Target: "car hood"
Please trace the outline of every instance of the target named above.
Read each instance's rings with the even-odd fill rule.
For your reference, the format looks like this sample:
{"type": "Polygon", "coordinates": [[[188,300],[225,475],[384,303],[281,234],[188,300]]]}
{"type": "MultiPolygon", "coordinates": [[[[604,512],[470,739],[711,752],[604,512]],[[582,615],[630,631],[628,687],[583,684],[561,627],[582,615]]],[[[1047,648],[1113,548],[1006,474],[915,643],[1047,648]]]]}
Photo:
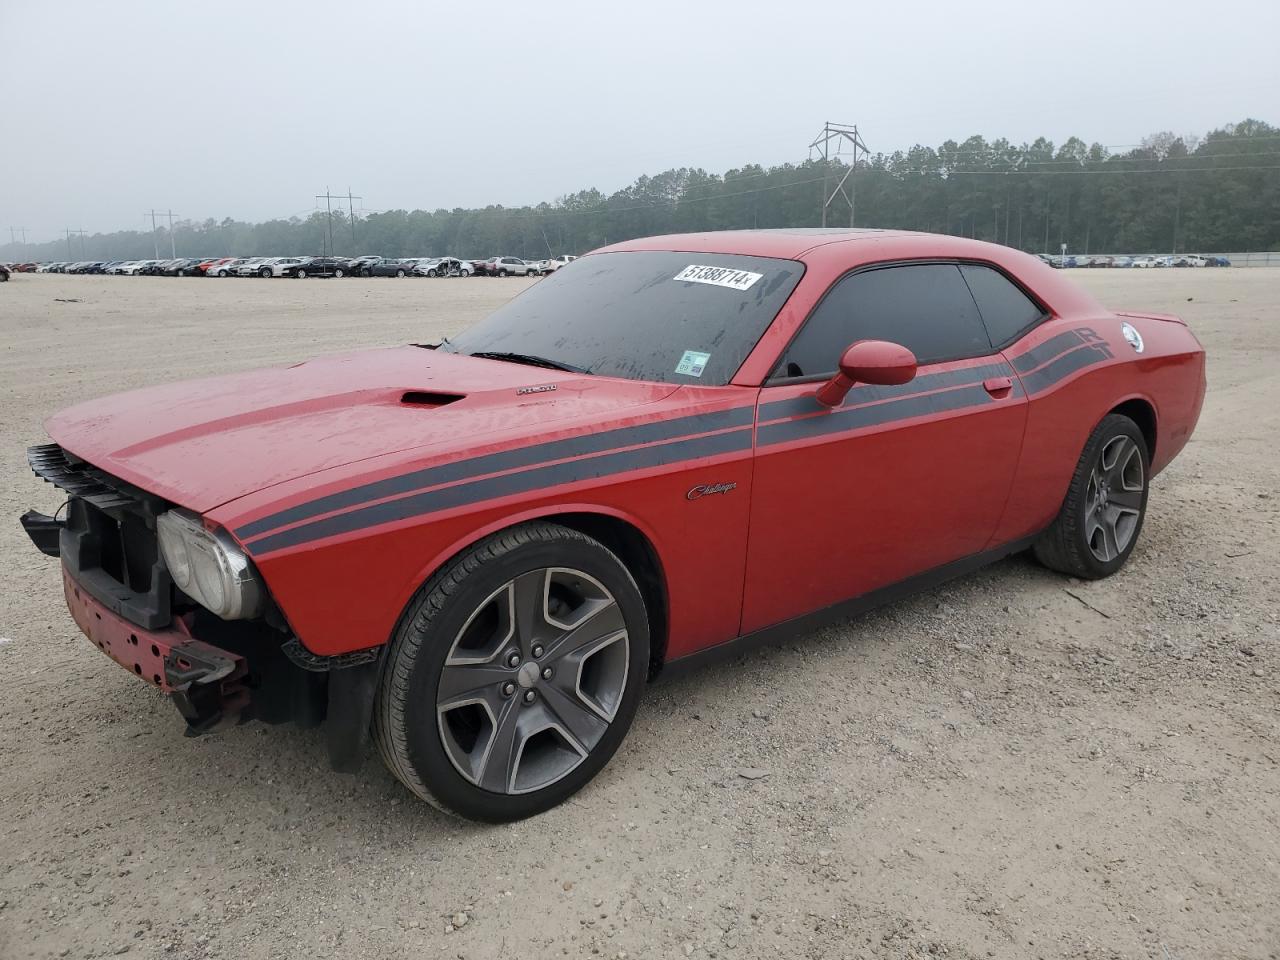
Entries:
{"type": "Polygon", "coordinates": [[[312,360],[289,366],[134,390],[81,404],[54,415],[45,424],[50,437],[73,455],[141,489],[201,513],[256,491],[316,472],[399,451],[430,447],[433,455],[463,454],[487,435],[539,432],[541,425],[562,421],[592,422],[670,395],[677,385],[599,378],[406,346],[312,360]]]}

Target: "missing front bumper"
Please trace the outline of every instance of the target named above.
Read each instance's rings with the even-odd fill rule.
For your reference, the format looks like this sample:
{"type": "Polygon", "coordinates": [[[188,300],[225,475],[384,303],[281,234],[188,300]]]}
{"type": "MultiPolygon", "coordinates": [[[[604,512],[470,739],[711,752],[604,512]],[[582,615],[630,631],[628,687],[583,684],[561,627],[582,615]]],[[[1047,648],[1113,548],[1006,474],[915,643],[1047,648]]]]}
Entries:
{"type": "Polygon", "coordinates": [[[92,644],[119,664],[172,697],[187,723],[187,736],[193,736],[208,732],[223,723],[234,721],[249,704],[249,691],[244,682],[248,671],[243,657],[194,638],[185,619],[175,617],[172,627],[149,631],[116,615],[79,585],[64,565],[63,574],[64,592],[73,619],[92,644]]]}

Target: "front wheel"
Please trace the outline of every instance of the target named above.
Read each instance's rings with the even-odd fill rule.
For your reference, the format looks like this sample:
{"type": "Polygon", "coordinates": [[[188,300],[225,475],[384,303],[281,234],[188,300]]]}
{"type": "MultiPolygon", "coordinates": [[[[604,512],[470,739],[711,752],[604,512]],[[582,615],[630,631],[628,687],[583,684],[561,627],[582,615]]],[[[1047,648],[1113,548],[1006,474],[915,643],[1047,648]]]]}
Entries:
{"type": "Polygon", "coordinates": [[[391,645],[374,712],[374,736],[385,764],[413,793],[444,810],[467,818],[495,822],[519,820],[561,803],[592,779],[612,757],[630,727],[642,692],[649,656],[648,616],[637,584],[623,563],[601,543],[572,529],[536,521],[495,534],[456,558],[428,580],[408,606],[391,645]]]}
{"type": "Polygon", "coordinates": [[[406,274],[404,270],[397,270],[395,274],[396,278],[403,278],[406,274]]]}
{"type": "Polygon", "coordinates": [[[1098,579],[1114,573],[1125,563],[1137,542],[1144,519],[1149,490],[1149,452],[1143,433],[1129,417],[1111,413],[1098,424],[1086,443],[1058,517],[1034,545],[1035,557],[1052,569],[1085,579],[1098,579]]]}
{"type": "Polygon", "coordinates": [[[307,273],[303,269],[298,269],[295,273],[295,278],[299,279],[303,279],[307,278],[307,273]]]}
{"type": "Polygon", "coordinates": [[[262,278],[268,278],[272,276],[272,271],[268,268],[264,268],[259,271],[259,276],[262,278]]]}
{"type": "Polygon", "coordinates": [[[340,268],[336,268],[333,273],[334,278],[342,278],[344,275],[344,271],[340,268]]]}

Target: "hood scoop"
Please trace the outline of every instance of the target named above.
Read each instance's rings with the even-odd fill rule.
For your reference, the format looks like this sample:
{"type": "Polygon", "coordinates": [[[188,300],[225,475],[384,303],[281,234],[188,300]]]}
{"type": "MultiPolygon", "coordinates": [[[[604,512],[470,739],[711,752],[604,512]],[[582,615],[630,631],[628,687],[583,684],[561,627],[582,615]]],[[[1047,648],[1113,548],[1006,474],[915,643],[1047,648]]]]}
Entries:
{"type": "Polygon", "coordinates": [[[465,398],[465,395],[422,391],[406,391],[402,396],[400,401],[403,405],[425,407],[441,407],[465,398]]]}

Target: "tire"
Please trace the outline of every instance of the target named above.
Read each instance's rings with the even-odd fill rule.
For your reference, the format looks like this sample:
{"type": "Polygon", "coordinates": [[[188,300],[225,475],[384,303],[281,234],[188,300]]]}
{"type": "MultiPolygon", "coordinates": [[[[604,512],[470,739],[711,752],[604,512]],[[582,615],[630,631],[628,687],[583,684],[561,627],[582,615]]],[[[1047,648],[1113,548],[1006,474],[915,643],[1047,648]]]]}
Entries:
{"type": "Polygon", "coordinates": [[[396,271],[395,275],[397,278],[401,278],[405,277],[406,273],[402,268],[396,271]]]}
{"type": "Polygon", "coordinates": [[[336,278],[341,278],[345,275],[343,269],[339,268],[335,268],[332,275],[336,278]]]}
{"type": "Polygon", "coordinates": [[[300,279],[306,279],[307,277],[305,270],[301,269],[297,269],[294,274],[295,278],[300,279]]]}
{"type": "Polygon", "coordinates": [[[272,271],[268,268],[262,268],[259,272],[259,276],[262,278],[270,278],[272,275],[272,271]]]}
{"type": "Polygon", "coordinates": [[[508,276],[508,270],[502,269],[497,272],[497,277],[504,277],[504,278],[508,276]]]}
{"type": "Polygon", "coordinates": [[[1097,579],[1111,575],[1123,566],[1138,541],[1144,519],[1149,490],[1150,456],[1144,434],[1129,417],[1111,413],[1098,424],[1087,441],[1057,518],[1033,546],[1037,560],[1051,569],[1084,579],[1097,579]]]}
{"type": "Polygon", "coordinates": [[[430,278],[434,278],[438,276],[438,272],[434,269],[430,269],[426,271],[426,276],[430,278]]]}
{"type": "Polygon", "coordinates": [[[227,270],[220,270],[216,272],[215,276],[219,278],[224,278],[228,276],[227,270]]]}
{"type": "Polygon", "coordinates": [[[414,794],[451,814],[484,822],[520,820],[561,803],[592,779],[611,758],[629,729],[643,691],[649,656],[648,615],[636,582],[621,561],[602,544],[572,529],[535,521],[497,533],[459,555],[429,579],[409,603],[392,640],[374,708],[373,736],[386,766],[414,794]],[[536,616],[515,615],[515,623],[535,623],[533,636],[510,639],[516,630],[505,610],[534,610],[542,600],[536,616]],[[442,683],[463,692],[441,701],[442,683]]]}
{"type": "Polygon", "coordinates": [[[183,277],[187,276],[187,274],[185,270],[179,270],[176,275],[179,277],[183,277]]]}

